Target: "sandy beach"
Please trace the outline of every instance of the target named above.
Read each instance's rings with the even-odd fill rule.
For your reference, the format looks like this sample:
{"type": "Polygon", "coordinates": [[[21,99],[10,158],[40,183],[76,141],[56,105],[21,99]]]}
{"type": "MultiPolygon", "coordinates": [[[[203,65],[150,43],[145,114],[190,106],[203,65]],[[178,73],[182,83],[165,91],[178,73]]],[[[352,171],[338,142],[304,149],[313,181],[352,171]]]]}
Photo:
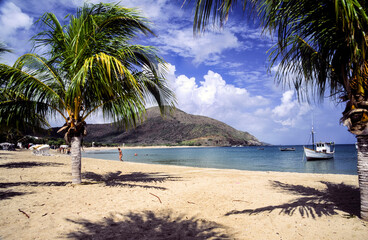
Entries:
{"type": "Polygon", "coordinates": [[[188,239],[353,239],[368,239],[368,223],[359,219],[359,200],[358,177],[350,175],[287,173],[275,172],[258,172],[143,164],[83,158],[82,163],[83,185],[71,185],[71,171],[70,156],[59,154],[52,152],[53,156],[36,156],[26,150],[13,152],[0,151],[0,239],[188,239]]]}

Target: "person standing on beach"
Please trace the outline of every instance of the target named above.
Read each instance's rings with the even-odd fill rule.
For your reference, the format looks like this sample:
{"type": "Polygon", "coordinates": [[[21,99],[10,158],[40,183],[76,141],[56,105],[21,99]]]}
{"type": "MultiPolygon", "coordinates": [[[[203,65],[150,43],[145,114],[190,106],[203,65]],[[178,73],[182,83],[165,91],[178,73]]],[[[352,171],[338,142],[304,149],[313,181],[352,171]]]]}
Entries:
{"type": "Polygon", "coordinates": [[[118,148],[119,154],[119,160],[122,161],[123,161],[122,158],[123,154],[120,148],[118,148]]]}

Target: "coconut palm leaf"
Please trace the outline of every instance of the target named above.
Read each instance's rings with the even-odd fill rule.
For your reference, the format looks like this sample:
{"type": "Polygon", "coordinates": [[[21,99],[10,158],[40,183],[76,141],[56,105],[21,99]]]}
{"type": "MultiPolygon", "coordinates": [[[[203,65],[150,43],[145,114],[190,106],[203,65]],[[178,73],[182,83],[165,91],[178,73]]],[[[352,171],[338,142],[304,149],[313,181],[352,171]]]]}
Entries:
{"type": "MultiPolygon", "coordinates": [[[[277,43],[270,52],[270,68],[278,65],[278,71],[276,75],[276,82],[296,87],[299,97],[308,99],[312,96],[320,99],[324,98],[326,91],[332,96],[337,97],[346,103],[346,108],[343,114],[342,121],[357,138],[358,142],[358,164],[359,182],[361,194],[361,218],[368,220],[368,163],[368,108],[368,60],[367,56],[368,44],[368,2],[364,0],[310,0],[306,1],[300,0],[257,0],[251,1],[243,0],[243,9],[257,10],[250,13],[258,15],[265,31],[269,31],[277,36],[277,43]]],[[[231,8],[236,6],[237,0],[197,0],[194,22],[194,30],[198,32],[204,30],[209,21],[209,17],[213,15],[213,22],[223,24],[226,20],[231,8]]]]}
{"type": "Polygon", "coordinates": [[[34,102],[30,101],[24,96],[11,90],[1,89],[0,92],[0,126],[4,129],[16,129],[22,132],[39,131],[46,127],[51,127],[48,123],[42,116],[42,114],[37,114],[37,112],[48,112],[48,106],[42,103],[34,102]]]}
{"type": "MultiPolygon", "coordinates": [[[[138,35],[154,34],[148,26],[149,22],[140,16],[136,10],[124,8],[115,4],[86,4],[73,15],[67,15],[68,24],[63,26],[53,13],[45,13],[37,22],[42,31],[33,37],[34,45],[34,51],[41,49],[46,51],[42,57],[32,53],[20,57],[14,66],[0,65],[1,87],[7,91],[12,91],[23,97],[27,104],[17,106],[21,112],[28,104],[33,106],[32,110],[42,119],[46,119],[52,115],[58,114],[65,119],[65,125],[62,129],[65,133],[65,139],[72,143],[72,154],[74,183],[80,183],[80,145],[82,136],[86,134],[86,122],[93,112],[101,110],[105,117],[109,117],[126,126],[134,126],[144,112],[146,102],[153,100],[163,111],[167,108],[173,108],[175,102],[173,94],[165,82],[164,73],[159,68],[164,62],[157,54],[155,48],[137,45],[131,43],[138,35]]],[[[10,110],[4,107],[4,111],[10,110]]]]}
{"type": "Polygon", "coordinates": [[[271,55],[271,67],[280,60],[279,69],[278,81],[288,81],[292,78],[286,75],[294,75],[295,86],[305,92],[306,85],[313,86],[320,97],[323,97],[327,86],[331,95],[343,91],[350,92],[349,80],[352,76],[358,74],[359,70],[366,60],[365,54],[368,44],[365,38],[365,30],[368,25],[366,15],[358,1],[352,1],[348,5],[351,16],[347,17],[343,16],[343,12],[340,11],[342,2],[346,3],[347,1],[301,1],[297,4],[292,1],[281,1],[283,4],[277,4],[278,1],[266,1],[261,9],[265,27],[277,29],[278,43],[271,55]],[[349,25],[352,30],[347,30],[349,25]]]}

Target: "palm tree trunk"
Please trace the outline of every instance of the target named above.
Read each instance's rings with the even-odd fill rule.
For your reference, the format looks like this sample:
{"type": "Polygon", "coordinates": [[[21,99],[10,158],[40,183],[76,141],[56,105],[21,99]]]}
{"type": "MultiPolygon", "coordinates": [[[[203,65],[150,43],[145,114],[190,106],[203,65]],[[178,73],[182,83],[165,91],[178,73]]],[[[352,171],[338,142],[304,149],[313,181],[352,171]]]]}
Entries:
{"type": "Polygon", "coordinates": [[[358,169],[359,185],[360,191],[361,213],[360,211],[361,217],[362,219],[368,221],[368,135],[359,135],[358,137],[357,135],[358,149],[358,161],[357,165],[358,169]]]}
{"type": "Polygon", "coordinates": [[[72,183],[75,184],[80,184],[81,182],[81,145],[82,137],[80,136],[75,136],[71,138],[71,147],[72,167],[72,183]]]}

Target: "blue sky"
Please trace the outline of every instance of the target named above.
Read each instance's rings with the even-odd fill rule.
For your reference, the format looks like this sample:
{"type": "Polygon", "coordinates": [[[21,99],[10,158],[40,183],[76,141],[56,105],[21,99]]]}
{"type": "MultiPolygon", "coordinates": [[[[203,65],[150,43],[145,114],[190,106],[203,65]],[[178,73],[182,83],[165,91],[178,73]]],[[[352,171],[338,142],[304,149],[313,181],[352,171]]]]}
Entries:
{"type": "MultiPolygon", "coordinates": [[[[184,0],[136,0],[126,1],[122,0],[119,4],[126,7],[136,7],[152,23],[151,27],[158,36],[138,40],[158,48],[162,57],[167,61],[169,70],[167,77],[170,86],[175,92],[179,109],[191,114],[202,115],[222,121],[239,130],[249,132],[262,141],[273,144],[308,144],[313,114],[317,141],[334,141],[339,144],[356,142],[355,138],[344,126],[339,123],[344,106],[331,101],[326,97],[322,103],[314,103],[298,102],[294,90],[275,85],[273,76],[275,69],[268,72],[267,51],[273,46],[274,42],[271,36],[262,34],[262,30],[253,24],[247,22],[248,18],[237,12],[233,12],[223,29],[213,29],[200,36],[193,36],[193,7],[187,4],[182,7],[184,0]]],[[[0,0],[0,40],[6,43],[15,52],[2,55],[0,61],[12,65],[16,59],[23,54],[30,51],[32,46],[29,40],[38,30],[34,23],[44,12],[53,12],[59,19],[63,19],[67,14],[76,12],[76,8],[83,5],[84,0],[0,0]]],[[[97,114],[91,119],[87,119],[87,123],[102,123],[103,119],[97,114]]],[[[88,1],[94,4],[101,1],[88,1]]],[[[55,120],[51,119],[51,123],[55,124],[55,120]]]]}

